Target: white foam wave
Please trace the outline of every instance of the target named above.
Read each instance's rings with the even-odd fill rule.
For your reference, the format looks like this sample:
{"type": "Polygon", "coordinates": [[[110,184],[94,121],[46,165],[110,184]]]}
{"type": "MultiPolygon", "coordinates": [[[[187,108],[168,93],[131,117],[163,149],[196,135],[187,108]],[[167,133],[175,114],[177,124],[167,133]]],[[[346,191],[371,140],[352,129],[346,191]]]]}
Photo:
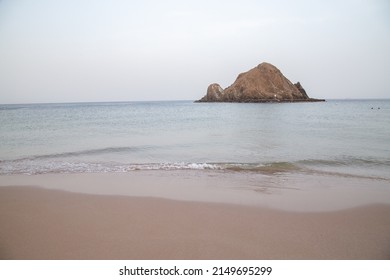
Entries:
{"type": "Polygon", "coordinates": [[[189,170],[194,169],[192,170],[214,169],[222,169],[222,167],[217,164],[201,163],[156,163],[152,164],[132,164],[125,166],[125,170],[129,171],[142,170],[189,170]]]}
{"type": "Polygon", "coordinates": [[[158,163],[136,164],[124,164],[108,162],[102,163],[71,162],[57,161],[48,161],[40,162],[28,160],[22,161],[18,160],[10,164],[10,162],[0,162],[0,175],[15,174],[28,174],[32,175],[34,174],[57,173],[110,173],[108,172],[121,173],[143,170],[202,170],[211,169],[215,170],[224,168],[220,164],[201,163],[158,163]]]}

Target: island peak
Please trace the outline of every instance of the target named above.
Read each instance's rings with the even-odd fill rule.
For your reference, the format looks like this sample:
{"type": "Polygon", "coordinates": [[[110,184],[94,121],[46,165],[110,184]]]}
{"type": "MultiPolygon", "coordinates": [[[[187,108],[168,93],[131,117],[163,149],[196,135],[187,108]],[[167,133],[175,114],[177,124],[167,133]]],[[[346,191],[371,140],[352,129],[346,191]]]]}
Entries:
{"type": "Polygon", "coordinates": [[[246,72],[239,74],[234,83],[230,86],[224,89],[219,84],[215,83],[209,85],[206,96],[196,102],[308,102],[325,101],[322,99],[314,99],[309,97],[299,81],[295,84],[293,84],[284,76],[278,68],[271,64],[264,61],[254,68],[246,72]]]}

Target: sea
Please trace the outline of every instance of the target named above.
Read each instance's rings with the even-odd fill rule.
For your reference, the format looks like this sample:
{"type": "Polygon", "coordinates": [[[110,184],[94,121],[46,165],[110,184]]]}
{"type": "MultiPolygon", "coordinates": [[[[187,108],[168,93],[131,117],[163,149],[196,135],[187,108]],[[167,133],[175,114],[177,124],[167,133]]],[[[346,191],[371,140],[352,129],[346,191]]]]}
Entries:
{"type": "Polygon", "coordinates": [[[370,179],[390,183],[390,100],[327,100],[327,102],[305,103],[196,103],[189,101],[78,103],[0,105],[0,175],[35,174],[102,173],[132,173],[151,170],[167,171],[194,170],[209,172],[213,170],[224,173],[245,174],[307,174],[370,179]]]}

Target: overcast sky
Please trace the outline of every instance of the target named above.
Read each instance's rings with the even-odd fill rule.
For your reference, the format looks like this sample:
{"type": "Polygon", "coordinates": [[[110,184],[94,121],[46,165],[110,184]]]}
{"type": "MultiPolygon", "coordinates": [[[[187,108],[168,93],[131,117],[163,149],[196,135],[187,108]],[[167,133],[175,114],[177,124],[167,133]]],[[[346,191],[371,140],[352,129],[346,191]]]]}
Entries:
{"type": "Polygon", "coordinates": [[[224,88],[233,83],[239,73],[246,71],[265,61],[274,64],[292,82],[300,81],[310,96],[317,98],[390,98],[390,5],[388,0],[346,1],[306,1],[196,0],[190,1],[168,0],[163,1],[145,0],[134,1],[128,0],[0,0],[0,103],[156,100],[192,100],[201,98],[210,83],[217,82],[224,88]]]}

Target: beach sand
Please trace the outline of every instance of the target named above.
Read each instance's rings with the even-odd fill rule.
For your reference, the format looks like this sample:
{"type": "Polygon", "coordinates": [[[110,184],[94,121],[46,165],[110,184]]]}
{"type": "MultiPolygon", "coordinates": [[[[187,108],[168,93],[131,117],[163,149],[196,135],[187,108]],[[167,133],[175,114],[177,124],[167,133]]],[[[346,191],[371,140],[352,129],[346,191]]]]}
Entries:
{"type": "Polygon", "coordinates": [[[0,259],[7,259],[390,259],[390,205],[381,204],[364,206],[342,210],[322,212],[298,212],[278,210],[255,206],[239,205],[220,203],[182,201],[159,198],[85,194],[25,186],[0,187],[0,259]]]}

